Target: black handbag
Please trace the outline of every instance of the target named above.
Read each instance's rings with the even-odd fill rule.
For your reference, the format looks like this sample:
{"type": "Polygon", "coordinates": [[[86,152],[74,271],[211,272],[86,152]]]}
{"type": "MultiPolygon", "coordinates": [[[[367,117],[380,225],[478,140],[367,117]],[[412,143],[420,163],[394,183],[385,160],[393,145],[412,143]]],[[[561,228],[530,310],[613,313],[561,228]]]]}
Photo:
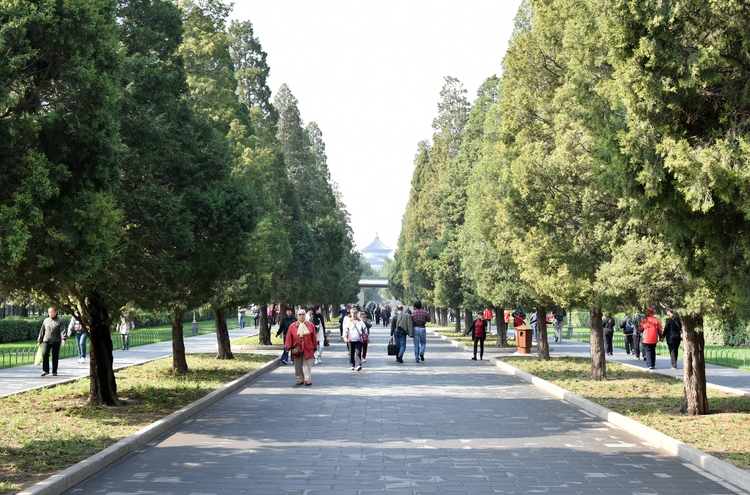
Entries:
{"type": "Polygon", "coordinates": [[[398,355],[399,347],[399,346],[394,343],[392,339],[388,344],[387,348],[387,352],[388,356],[391,356],[398,355]]]}

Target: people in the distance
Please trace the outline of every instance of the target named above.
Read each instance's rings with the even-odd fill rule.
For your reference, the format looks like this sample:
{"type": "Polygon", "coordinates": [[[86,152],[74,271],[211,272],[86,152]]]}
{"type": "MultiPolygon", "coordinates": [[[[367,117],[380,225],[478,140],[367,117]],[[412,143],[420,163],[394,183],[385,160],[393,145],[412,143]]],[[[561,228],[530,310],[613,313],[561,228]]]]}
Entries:
{"type": "Polygon", "coordinates": [[[68,327],[67,336],[75,336],[78,349],[78,363],[86,363],[86,351],[87,335],[80,322],[75,317],[71,317],[68,327]]]}
{"type": "MultiPolygon", "coordinates": [[[[276,333],[276,337],[282,336],[282,341],[286,342],[287,337],[287,333],[290,325],[294,323],[297,319],[293,315],[293,310],[291,307],[287,307],[285,311],[285,317],[281,320],[278,331],[276,333]]],[[[289,356],[289,351],[285,348],[280,359],[281,364],[285,365],[288,364],[289,356]]]]}
{"type": "Polygon", "coordinates": [[[479,359],[483,360],[484,345],[486,334],[486,326],[487,322],[484,318],[484,314],[479,314],[474,322],[470,325],[470,332],[473,338],[473,347],[474,351],[472,360],[477,360],[477,347],[479,343],[480,350],[479,359]]]}
{"type": "Polygon", "coordinates": [[[354,307],[349,310],[349,314],[344,323],[344,339],[348,346],[349,350],[349,359],[351,370],[361,371],[362,367],[362,342],[366,329],[365,324],[358,317],[358,310],[354,307]]]}
{"type": "Polygon", "coordinates": [[[624,338],[626,354],[630,355],[632,350],[633,354],[635,352],[634,348],[633,337],[635,327],[630,317],[625,313],[620,323],[620,327],[624,335],[624,338]]]}
{"type": "Polygon", "coordinates": [[[238,307],[238,324],[240,329],[243,329],[245,325],[246,317],[246,313],[247,309],[244,307],[238,307]]]}
{"type": "Polygon", "coordinates": [[[667,312],[668,317],[664,326],[664,340],[666,340],[670,355],[672,369],[677,369],[677,363],[680,344],[682,340],[682,327],[680,319],[675,310],[670,308],[667,312]]]}
{"type": "Polygon", "coordinates": [[[307,312],[303,309],[300,309],[297,314],[297,320],[289,325],[286,334],[284,347],[286,351],[290,352],[294,361],[295,374],[297,380],[296,385],[304,385],[308,386],[312,385],[311,376],[311,361],[314,357],[318,344],[315,328],[312,322],[306,321],[307,312]]]}
{"type": "Polygon", "coordinates": [[[554,314],[554,324],[555,342],[561,341],[562,337],[562,328],[564,320],[567,315],[566,309],[561,308],[557,308],[554,314]]]}
{"type": "Polygon", "coordinates": [[[605,344],[605,350],[606,354],[612,356],[613,354],[613,339],[615,322],[611,312],[607,312],[605,317],[602,320],[603,333],[605,344]]]}
{"type": "Polygon", "coordinates": [[[428,312],[422,308],[422,304],[420,300],[414,301],[414,310],[411,315],[412,317],[414,328],[414,347],[415,361],[418,363],[424,360],[424,356],[426,349],[426,323],[430,322],[430,317],[428,312]]]}
{"type": "Polygon", "coordinates": [[[43,321],[38,338],[38,342],[37,346],[44,344],[43,357],[42,365],[43,369],[41,376],[47,376],[50,371],[49,363],[50,353],[52,357],[52,375],[57,376],[58,369],[59,355],[61,345],[65,345],[66,339],[65,340],[66,330],[65,323],[58,315],[57,308],[51,307],[48,310],[48,317],[43,321]]]}
{"type": "Polygon", "coordinates": [[[129,350],[129,337],[131,332],[134,328],[134,321],[130,317],[123,315],[120,319],[117,326],[117,332],[121,335],[122,350],[129,350]]]}
{"type": "Polygon", "coordinates": [[[406,349],[407,337],[413,337],[413,321],[411,315],[404,312],[404,308],[401,304],[396,307],[396,312],[391,319],[391,337],[396,345],[398,346],[398,352],[396,356],[396,362],[403,363],[403,357],[406,349]]]}
{"type": "Polygon", "coordinates": [[[315,364],[319,364],[322,363],[322,356],[327,338],[325,331],[325,324],[320,305],[315,305],[312,311],[312,323],[316,330],[316,334],[318,342],[317,350],[315,356],[315,364]]]}
{"type": "Polygon", "coordinates": [[[637,329],[642,332],[642,341],[647,369],[655,369],[656,349],[656,345],[659,340],[663,340],[662,326],[658,319],[654,316],[655,312],[653,308],[649,307],[646,312],[646,316],[639,325],[637,329]]]}

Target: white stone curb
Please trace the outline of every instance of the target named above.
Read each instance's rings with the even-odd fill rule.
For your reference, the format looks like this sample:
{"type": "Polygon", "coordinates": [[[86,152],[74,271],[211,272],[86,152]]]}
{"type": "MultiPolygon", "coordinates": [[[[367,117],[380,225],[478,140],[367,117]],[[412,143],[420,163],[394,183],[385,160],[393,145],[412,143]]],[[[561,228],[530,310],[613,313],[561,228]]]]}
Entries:
{"type": "Polygon", "coordinates": [[[136,450],[219,400],[263,374],[279,366],[279,359],[274,359],[266,364],[212,392],[202,398],[147,426],[94,455],[40,482],[25,490],[21,491],[16,495],[59,495],[72,488],[126,455],[136,450]]]}
{"type": "Polygon", "coordinates": [[[655,430],[636,421],[583,398],[547,381],[521,370],[493,357],[490,361],[503,371],[520,378],[556,397],[572,404],[624,430],[629,433],[690,463],[705,470],[709,473],[745,490],[750,490],[750,473],[729,464],[713,456],[655,430]]]}

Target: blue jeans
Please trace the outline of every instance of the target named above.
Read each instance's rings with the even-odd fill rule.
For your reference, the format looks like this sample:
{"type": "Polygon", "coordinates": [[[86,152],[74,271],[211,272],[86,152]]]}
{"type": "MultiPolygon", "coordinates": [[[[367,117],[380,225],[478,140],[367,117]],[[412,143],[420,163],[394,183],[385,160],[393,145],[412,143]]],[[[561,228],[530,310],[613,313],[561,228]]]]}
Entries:
{"type": "Polygon", "coordinates": [[[394,342],[398,347],[398,352],[397,356],[402,359],[406,349],[406,343],[407,335],[400,332],[397,329],[394,333],[394,342]]]}
{"type": "Polygon", "coordinates": [[[241,316],[239,319],[239,328],[242,329],[244,328],[245,324],[245,316],[241,316]]]}
{"type": "Polygon", "coordinates": [[[86,358],[86,353],[87,333],[83,332],[81,333],[76,333],[75,335],[78,347],[78,354],[79,358],[86,358]]]}
{"type": "Polygon", "coordinates": [[[426,348],[426,329],[422,327],[414,327],[414,348],[415,358],[418,362],[420,359],[420,355],[424,355],[426,348]]]}

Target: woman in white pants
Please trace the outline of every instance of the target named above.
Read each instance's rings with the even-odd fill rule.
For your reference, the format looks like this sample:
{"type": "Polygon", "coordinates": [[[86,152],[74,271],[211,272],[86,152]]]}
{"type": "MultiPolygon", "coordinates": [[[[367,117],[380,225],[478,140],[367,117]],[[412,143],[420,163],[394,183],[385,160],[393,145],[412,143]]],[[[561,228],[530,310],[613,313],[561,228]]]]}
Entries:
{"type": "Polygon", "coordinates": [[[312,311],[312,322],[315,328],[318,341],[318,351],[317,349],[315,364],[320,364],[322,361],[323,348],[326,340],[324,319],[319,305],[316,305],[312,311]]]}

